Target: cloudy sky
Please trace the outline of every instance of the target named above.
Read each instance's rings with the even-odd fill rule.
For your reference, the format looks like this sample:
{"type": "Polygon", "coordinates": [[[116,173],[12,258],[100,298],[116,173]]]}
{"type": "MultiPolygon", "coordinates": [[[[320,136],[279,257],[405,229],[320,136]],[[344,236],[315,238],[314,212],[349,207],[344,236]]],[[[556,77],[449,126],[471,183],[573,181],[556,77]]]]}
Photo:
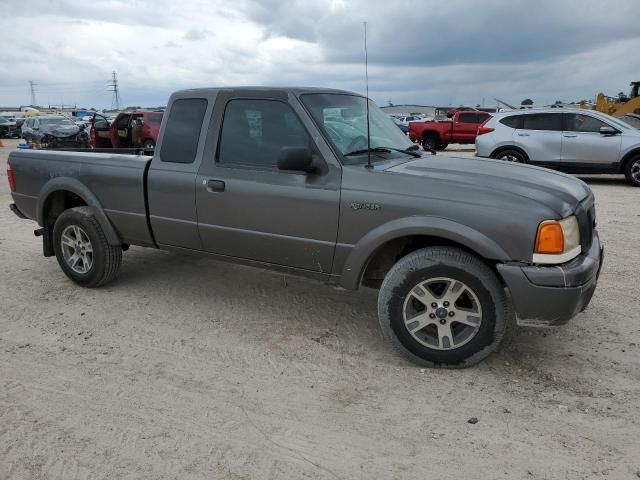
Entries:
{"type": "Polygon", "coordinates": [[[112,98],[107,85],[113,70],[117,71],[123,105],[164,105],[171,91],[181,88],[232,85],[293,85],[326,86],[364,92],[362,21],[368,21],[370,97],[379,102],[455,105],[495,104],[493,96],[515,103],[530,96],[537,103],[593,98],[599,90],[612,94],[629,90],[629,81],[640,80],[640,0],[290,0],[0,0],[0,105],[30,104],[29,80],[35,81],[37,103],[110,107],[112,98]]]}

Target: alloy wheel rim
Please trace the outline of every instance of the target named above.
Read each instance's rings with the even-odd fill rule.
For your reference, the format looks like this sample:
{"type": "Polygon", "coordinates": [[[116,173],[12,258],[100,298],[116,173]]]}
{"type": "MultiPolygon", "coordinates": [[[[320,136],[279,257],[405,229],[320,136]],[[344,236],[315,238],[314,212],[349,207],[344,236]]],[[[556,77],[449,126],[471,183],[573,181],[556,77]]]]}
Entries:
{"type": "Polygon", "coordinates": [[[505,161],[516,163],[520,163],[520,160],[514,155],[508,154],[510,155],[505,155],[501,157],[500,158],[505,161]]]}
{"type": "Polygon", "coordinates": [[[63,231],[61,237],[61,247],[64,259],[68,266],[75,272],[81,274],[86,274],[92,267],[94,258],[91,241],[85,231],[80,227],[76,225],[69,225],[63,231]]]}
{"type": "Polygon", "coordinates": [[[448,277],[439,277],[423,281],[414,286],[406,296],[403,307],[403,319],[405,327],[412,337],[423,346],[436,350],[451,350],[461,347],[473,339],[477,334],[481,326],[483,317],[481,304],[477,295],[474,290],[464,283],[448,277]]]}
{"type": "Polygon", "coordinates": [[[636,182],[640,182],[640,159],[639,159],[634,162],[634,163],[631,168],[631,176],[636,182]]]}

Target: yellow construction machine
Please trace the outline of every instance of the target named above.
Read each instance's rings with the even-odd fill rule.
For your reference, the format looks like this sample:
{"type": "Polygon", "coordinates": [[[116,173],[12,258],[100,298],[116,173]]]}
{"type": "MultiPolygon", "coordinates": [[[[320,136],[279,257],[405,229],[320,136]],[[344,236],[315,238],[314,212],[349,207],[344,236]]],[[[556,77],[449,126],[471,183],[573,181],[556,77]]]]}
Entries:
{"type": "Polygon", "coordinates": [[[596,100],[596,110],[616,117],[621,117],[627,114],[640,114],[640,96],[639,92],[640,88],[640,81],[635,81],[630,83],[631,89],[630,96],[621,95],[614,97],[607,96],[603,93],[598,93],[596,100]]]}

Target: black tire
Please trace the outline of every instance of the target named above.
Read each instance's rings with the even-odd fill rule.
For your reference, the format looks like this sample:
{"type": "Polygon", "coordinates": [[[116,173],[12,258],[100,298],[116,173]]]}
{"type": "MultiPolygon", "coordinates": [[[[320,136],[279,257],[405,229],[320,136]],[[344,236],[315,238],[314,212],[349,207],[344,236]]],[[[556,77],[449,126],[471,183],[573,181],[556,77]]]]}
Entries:
{"type": "Polygon", "coordinates": [[[155,147],[155,141],[152,139],[148,139],[144,141],[143,146],[144,149],[154,149],[155,147]]]}
{"type": "Polygon", "coordinates": [[[629,160],[625,165],[624,172],[627,183],[635,187],[640,187],[640,155],[637,155],[629,160]]]}
{"type": "Polygon", "coordinates": [[[438,135],[434,133],[426,133],[422,139],[422,148],[426,151],[436,150],[441,143],[438,135]]]}
{"type": "Polygon", "coordinates": [[[62,270],[69,278],[79,285],[90,288],[102,286],[115,278],[120,268],[122,256],[122,247],[109,244],[102,228],[89,207],[76,207],[65,211],[57,218],[53,231],[53,244],[55,255],[62,270]],[[80,273],[73,268],[65,257],[62,244],[62,235],[68,227],[78,226],[88,239],[92,248],[91,265],[85,273],[80,273]]]}
{"type": "Polygon", "coordinates": [[[449,143],[442,143],[438,145],[436,149],[438,151],[443,151],[447,148],[448,144],[449,143]]]}
{"type": "MultiPolygon", "coordinates": [[[[379,293],[378,304],[379,320],[383,336],[398,352],[411,361],[422,366],[452,368],[462,368],[476,364],[496,350],[504,337],[511,316],[507,296],[501,282],[493,271],[479,258],[465,251],[450,247],[429,247],[411,253],[399,260],[390,270],[384,280],[379,293]],[[473,328],[474,334],[458,347],[451,348],[455,334],[450,337],[445,350],[427,346],[417,340],[408,330],[411,320],[405,325],[404,316],[405,302],[413,301],[413,297],[407,298],[418,284],[445,277],[462,283],[471,289],[479,302],[481,310],[481,320],[477,327],[467,327],[455,321],[455,317],[444,316],[444,321],[449,321],[451,330],[465,334],[464,328],[473,328]]],[[[420,328],[420,332],[430,328],[440,328],[434,325],[438,320],[442,324],[443,318],[434,316],[433,324],[420,328]]],[[[429,312],[430,306],[424,309],[425,314],[429,312]]]]}
{"type": "Polygon", "coordinates": [[[495,155],[493,158],[510,162],[515,163],[527,163],[526,157],[520,151],[514,150],[504,150],[495,155]]]}

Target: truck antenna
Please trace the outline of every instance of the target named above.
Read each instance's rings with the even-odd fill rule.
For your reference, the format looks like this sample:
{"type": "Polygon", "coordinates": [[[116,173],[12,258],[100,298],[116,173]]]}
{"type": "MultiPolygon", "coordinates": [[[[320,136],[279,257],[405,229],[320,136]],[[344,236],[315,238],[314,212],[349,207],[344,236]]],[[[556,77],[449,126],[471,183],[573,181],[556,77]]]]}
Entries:
{"type": "Polygon", "coordinates": [[[367,163],[366,168],[370,169],[372,168],[371,159],[370,127],[369,110],[369,99],[368,76],[368,63],[367,40],[367,21],[363,22],[364,26],[364,40],[365,62],[365,73],[366,95],[366,111],[367,133],[367,163]]]}

